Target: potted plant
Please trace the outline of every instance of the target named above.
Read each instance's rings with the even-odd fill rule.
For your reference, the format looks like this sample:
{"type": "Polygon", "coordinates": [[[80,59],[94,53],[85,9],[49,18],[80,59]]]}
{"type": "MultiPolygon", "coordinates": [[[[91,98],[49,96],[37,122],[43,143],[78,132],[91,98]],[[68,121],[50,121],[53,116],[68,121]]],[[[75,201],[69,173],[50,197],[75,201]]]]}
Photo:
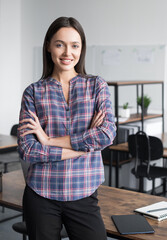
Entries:
{"type": "Polygon", "coordinates": [[[128,118],[130,117],[130,113],[129,104],[127,101],[124,105],[123,103],[123,106],[121,110],[120,115],[121,117],[128,118]]]}
{"type": "MultiPolygon", "coordinates": [[[[146,95],[144,95],[143,98],[143,105],[144,103],[143,110],[143,114],[146,115],[147,114],[148,106],[149,106],[151,102],[151,98],[146,95]]],[[[142,97],[138,97],[137,100],[137,104],[141,106],[142,109],[142,97]]]]}

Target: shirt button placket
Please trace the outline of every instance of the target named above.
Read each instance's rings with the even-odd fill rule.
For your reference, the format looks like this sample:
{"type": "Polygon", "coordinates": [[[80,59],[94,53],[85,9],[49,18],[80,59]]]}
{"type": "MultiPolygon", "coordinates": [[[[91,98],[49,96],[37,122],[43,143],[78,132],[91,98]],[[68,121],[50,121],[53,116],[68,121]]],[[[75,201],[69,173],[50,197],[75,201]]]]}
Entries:
{"type": "Polygon", "coordinates": [[[67,129],[66,127],[67,133],[68,136],[70,133],[70,111],[69,106],[66,110],[66,117],[67,125],[66,123],[67,129]]]}

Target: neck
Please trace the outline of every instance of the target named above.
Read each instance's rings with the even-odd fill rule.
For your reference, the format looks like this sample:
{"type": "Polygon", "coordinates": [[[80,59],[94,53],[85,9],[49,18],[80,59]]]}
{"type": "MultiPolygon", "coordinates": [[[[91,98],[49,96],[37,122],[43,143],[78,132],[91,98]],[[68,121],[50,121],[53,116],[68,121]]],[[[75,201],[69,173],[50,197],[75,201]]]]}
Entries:
{"type": "Polygon", "coordinates": [[[71,79],[77,75],[79,74],[74,70],[70,71],[66,71],[60,72],[54,70],[52,74],[52,77],[56,79],[57,81],[66,83],[70,81],[71,79]]]}

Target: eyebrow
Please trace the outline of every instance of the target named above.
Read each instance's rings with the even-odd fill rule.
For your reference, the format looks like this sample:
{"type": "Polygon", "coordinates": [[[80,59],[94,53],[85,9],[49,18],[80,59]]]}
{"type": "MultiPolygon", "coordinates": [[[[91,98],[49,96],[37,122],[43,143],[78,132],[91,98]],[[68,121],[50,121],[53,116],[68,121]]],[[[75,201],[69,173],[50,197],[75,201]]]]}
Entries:
{"type": "MultiPolygon", "coordinates": [[[[57,43],[56,42],[66,43],[64,41],[60,40],[56,40],[53,42],[57,43]]],[[[77,41],[74,41],[70,43],[74,43],[81,44],[81,43],[77,41]]]]}

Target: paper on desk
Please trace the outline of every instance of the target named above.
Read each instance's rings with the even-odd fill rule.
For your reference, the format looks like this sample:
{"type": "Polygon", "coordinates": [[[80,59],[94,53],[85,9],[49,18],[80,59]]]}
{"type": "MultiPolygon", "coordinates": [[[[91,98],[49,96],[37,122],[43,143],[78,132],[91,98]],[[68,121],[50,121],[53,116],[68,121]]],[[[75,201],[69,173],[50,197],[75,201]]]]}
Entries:
{"type": "Polygon", "coordinates": [[[153,218],[158,220],[159,221],[166,219],[167,219],[167,201],[160,201],[162,202],[158,202],[154,204],[148,205],[144,207],[139,208],[134,210],[136,212],[144,214],[145,216],[149,216],[153,218]],[[148,212],[151,210],[158,210],[153,212],[148,212]],[[161,210],[164,208],[166,208],[165,210],[161,210]]]}

